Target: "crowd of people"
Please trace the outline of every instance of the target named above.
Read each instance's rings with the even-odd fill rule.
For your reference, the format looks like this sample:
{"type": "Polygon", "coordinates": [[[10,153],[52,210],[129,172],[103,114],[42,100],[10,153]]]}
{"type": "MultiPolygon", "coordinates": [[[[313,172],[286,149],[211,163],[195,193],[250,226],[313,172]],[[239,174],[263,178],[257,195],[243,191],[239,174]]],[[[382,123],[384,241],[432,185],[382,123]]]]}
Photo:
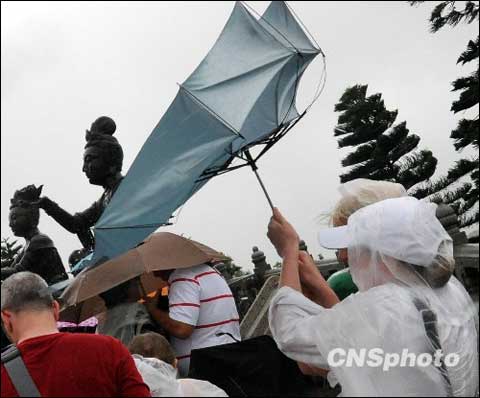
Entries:
{"type": "MultiPolygon", "coordinates": [[[[319,242],[324,248],[336,250],[338,260],[348,266],[345,270],[326,281],[309,254],[299,250],[299,234],[278,209],[274,209],[267,234],[283,261],[279,288],[271,300],[269,314],[270,331],[279,350],[295,362],[304,375],[326,378],[332,387],[339,386],[343,396],[473,396],[478,393],[478,334],[475,323],[477,316],[472,299],[455,277],[452,240],[435,216],[435,205],[408,196],[404,188],[396,183],[360,179],[341,185],[342,197],[331,214],[332,228],[319,230],[319,242]],[[340,350],[357,350],[355,361],[339,361],[340,350]],[[391,360],[406,351],[412,360],[405,365],[391,360]],[[361,362],[362,349],[371,362],[361,362]],[[416,361],[423,356],[432,357],[431,362],[416,361]]],[[[31,271],[14,273],[3,281],[1,289],[1,316],[5,331],[13,345],[2,355],[1,396],[228,396],[225,390],[208,381],[188,378],[192,351],[223,345],[241,344],[239,318],[232,293],[223,277],[208,263],[188,268],[157,271],[156,275],[168,282],[168,304],[163,303],[161,294],[138,301],[140,285],[137,277],[100,294],[107,310],[98,317],[97,334],[59,333],[57,326],[61,307],[53,297],[45,280],[31,271]]],[[[262,363],[262,352],[258,352],[258,364],[262,363]]]]}
{"type": "Polygon", "coordinates": [[[25,396],[22,392],[28,382],[27,388],[33,386],[43,396],[227,396],[223,390],[206,381],[188,379],[190,350],[234,342],[240,340],[239,320],[232,294],[226,282],[220,274],[208,265],[201,265],[183,270],[172,270],[163,272],[169,276],[169,309],[162,308],[158,301],[159,295],[143,304],[138,302],[138,277],[100,294],[105,303],[106,311],[100,314],[96,334],[76,333],[61,333],[58,329],[60,305],[53,297],[46,281],[37,274],[27,271],[15,273],[3,281],[1,289],[1,316],[5,331],[13,345],[2,354],[2,378],[1,397],[25,396]],[[28,381],[22,374],[17,374],[17,365],[10,366],[21,358],[29,375],[28,381]]]}

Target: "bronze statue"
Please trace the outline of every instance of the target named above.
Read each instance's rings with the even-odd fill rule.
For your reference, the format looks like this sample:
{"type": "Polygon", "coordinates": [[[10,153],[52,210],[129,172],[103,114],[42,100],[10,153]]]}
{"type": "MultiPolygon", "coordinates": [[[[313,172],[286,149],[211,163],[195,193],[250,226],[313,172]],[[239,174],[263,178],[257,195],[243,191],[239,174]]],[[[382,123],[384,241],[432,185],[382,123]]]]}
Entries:
{"type": "Polygon", "coordinates": [[[86,142],[84,156],[83,170],[91,184],[103,186],[104,191],[101,197],[88,208],[82,212],[71,215],[47,197],[41,197],[37,205],[70,232],[77,234],[83,246],[89,250],[93,250],[94,246],[93,234],[90,229],[99,219],[108,204],[123,178],[121,173],[123,160],[123,152],[121,146],[113,135],[116,129],[116,124],[110,117],[102,116],[93,122],[90,129],[86,131],[86,142]]]}
{"type": "Polygon", "coordinates": [[[22,271],[30,271],[39,274],[50,285],[68,278],[60,257],[55,247],[53,242],[47,235],[43,234],[38,230],[39,216],[39,209],[31,203],[38,200],[41,194],[42,186],[37,189],[34,185],[30,185],[20,190],[16,191],[11,202],[9,218],[10,227],[15,236],[25,238],[26,243],[23,248],[15,258],[11,266],[1,268],[1,279],[3,280],[14,273],[22,271]]]}

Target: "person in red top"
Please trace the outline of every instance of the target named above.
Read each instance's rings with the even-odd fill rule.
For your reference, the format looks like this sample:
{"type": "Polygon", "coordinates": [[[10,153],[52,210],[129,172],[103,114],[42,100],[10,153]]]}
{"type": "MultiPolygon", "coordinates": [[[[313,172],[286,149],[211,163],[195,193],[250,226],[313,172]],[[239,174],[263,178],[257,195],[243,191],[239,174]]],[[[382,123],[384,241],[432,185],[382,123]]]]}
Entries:
{"type": "MultiPolygon", "coordinates": [[[[57,397],[151,397],[150,392],[137,370],[134,361],[126,347],[117,340],[108,336],[81,334],[59,333],[56,326],[59,315],[59,305],[49,292],[47,283],[38,275],[28,272],[20,272],[6,279],[1,285],[1,316],[7,335],[18,348],[28,371],[42,396],[57,397]]],[[[3,363],[1,369],[1,397],[17,397],[18,394],[3,363]]]]}

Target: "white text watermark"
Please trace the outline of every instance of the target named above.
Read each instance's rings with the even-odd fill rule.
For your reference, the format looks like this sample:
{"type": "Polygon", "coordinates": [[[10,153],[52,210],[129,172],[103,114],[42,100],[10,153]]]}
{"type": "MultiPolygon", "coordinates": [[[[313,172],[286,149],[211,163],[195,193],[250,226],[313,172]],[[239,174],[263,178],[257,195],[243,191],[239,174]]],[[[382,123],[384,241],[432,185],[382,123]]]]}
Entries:
{"type": "Polygon", "coordinates": [[[383,349],[379,348],[368,349],[349,349],[337,348],[330,351],[327,359],[328,363],[331,368],[344,366],[349,368],[354,366],[361,367],[365,366],[372,367],[382,367],[383,371],[387,371],[391,368],[396,367],[427,367],[432,365],[438,367],[443,367],[442,363],[447,367],[457,366],[460,361],[460,356],[455,353],[450,353],[446,355],[441,350],[437,350],[433,353],[424,353],[418,354],[409,352],[408,349],[403,349],[401,353],[385,353],[383,349]]]}

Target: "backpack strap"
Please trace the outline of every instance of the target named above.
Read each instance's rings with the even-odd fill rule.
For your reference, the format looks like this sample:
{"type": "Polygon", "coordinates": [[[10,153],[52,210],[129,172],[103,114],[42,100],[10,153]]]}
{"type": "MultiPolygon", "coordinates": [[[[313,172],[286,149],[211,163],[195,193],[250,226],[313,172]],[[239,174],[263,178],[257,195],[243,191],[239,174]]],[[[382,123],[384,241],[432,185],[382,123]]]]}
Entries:
{"type": "MultiPolygon", "coordinates": [[[[432,346],[432,351],[433,355],[437,350],[442,350],[437,327],[437,316],[426,303],[422,300],[414,296],[413,302],[416,308],[420,313],[422,317],[424,328],[427,336],[432,346]]],[[[442,357],[440,360],[440,370],[441,375],[444,380],[447,390],[447,396],[452,398],[453,392],[451,382],[449,378],[448,372],[442,357]]]]}
{"type": "Polygon", "coordinates": [[[15,345],[10,345],[1,355],[1,362],[4,366],[17,392],[20,397],[42,397],[29,373],[21,356],[21,353],[15,345]]]}

